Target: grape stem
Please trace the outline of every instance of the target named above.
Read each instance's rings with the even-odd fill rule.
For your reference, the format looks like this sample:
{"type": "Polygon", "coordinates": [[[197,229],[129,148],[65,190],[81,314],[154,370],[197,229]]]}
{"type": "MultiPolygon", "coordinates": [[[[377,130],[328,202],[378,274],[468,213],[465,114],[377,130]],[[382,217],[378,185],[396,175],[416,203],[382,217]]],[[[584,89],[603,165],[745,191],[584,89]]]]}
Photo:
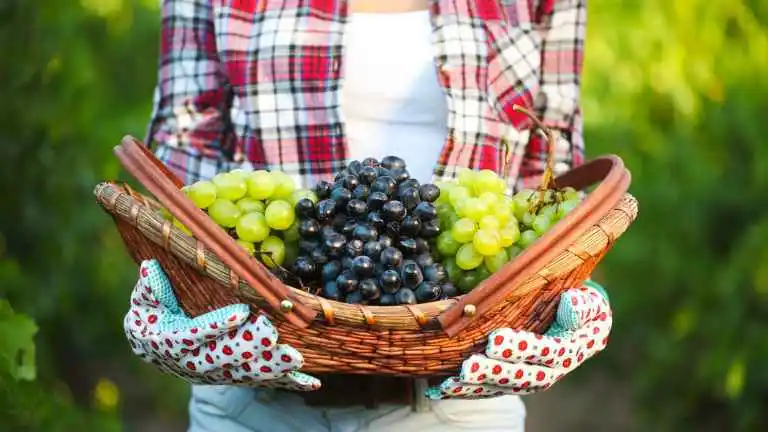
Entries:
{"type": "Polygon", "coordinates": [[[545,194],[547,190],[555,189],[554,174],[553,175],[554,163],[554,155],[556,140],[554,131],[546,126],[528,109],[519,105],[514,104],[512,109],[525,115],[534,123],[533,131],[540,131],[544,133],[546,137],[548,151],[546,165],[539,188],[539,198],[538,202],[534,204],[533,209],[536,210],[545,203],[545,194]]]}
{"type": "Polygon", "coordinates": [[[289,271],[281,265],[276,263],[272,258],[273,252],[269,251],[254,251],[255,256],[264,256],[268,257],[270,261],[275,267],[273,271],[284,283],[291,283],[290,280],[292,278],[298,281],[299,286],[303,291],[309,291],[304,285],[300,277],[294,275],[289,271]]]}

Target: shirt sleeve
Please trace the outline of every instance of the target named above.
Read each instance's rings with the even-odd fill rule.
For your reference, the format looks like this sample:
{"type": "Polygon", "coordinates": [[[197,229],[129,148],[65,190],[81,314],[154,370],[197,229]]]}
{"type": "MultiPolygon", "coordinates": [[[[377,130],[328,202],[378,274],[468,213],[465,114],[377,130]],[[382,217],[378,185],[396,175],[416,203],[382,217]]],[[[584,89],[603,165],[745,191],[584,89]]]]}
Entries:
{"type": "MultiPolygon", "coordinates": [[[[540,17],[538,26],[541,37],[541,60],[540,89],[534,97],[534,111],[545,125],[555,130],[558,136],[554,154],[554,175],[559,175],[583,163],[584,153],[580,104],[580,93],[583,53],[586,30],[586,0],[543,0],[539,6],[540,17]]],[[[546,139],[538,133],[531,136],[521,163],[520,174],[520,187],[529,187],[538,183],[547,163],[547,156],[550,149],[546,139]]]]}
{"type": "Polygon", "coordinates": [[[216,45],[211,2],[207,0],[163,0],[160,53],[158,79],[154,94],[153,111],[146,140],[149,145],[156,144],[194,150],[205,156],[212,156],[221,151],[222,139],[227,136],[225,127],[227,123],[223,117],[228,111],[228,85],[219,60],[216,45]]]}

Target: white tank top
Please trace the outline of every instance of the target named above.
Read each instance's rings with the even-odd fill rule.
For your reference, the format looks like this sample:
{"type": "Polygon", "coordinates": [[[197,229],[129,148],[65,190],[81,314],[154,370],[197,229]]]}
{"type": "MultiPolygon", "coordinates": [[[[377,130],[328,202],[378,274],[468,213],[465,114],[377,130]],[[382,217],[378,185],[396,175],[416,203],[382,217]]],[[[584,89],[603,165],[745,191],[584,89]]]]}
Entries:
{"type": "Polygon", "coordinates": [[[447,106],[446,97],[438,81],[432,41],[432,29],[428,10],[403,13],[352,13],[345,35],[344,77],[341,88],[340,103],[344,118],[350,159],[360,160],[370,156],[380,159],[391,154],[399,156],[406,160],[410,176],[424,183],[431,180],[433,171],[447,134],[447,106]]]}

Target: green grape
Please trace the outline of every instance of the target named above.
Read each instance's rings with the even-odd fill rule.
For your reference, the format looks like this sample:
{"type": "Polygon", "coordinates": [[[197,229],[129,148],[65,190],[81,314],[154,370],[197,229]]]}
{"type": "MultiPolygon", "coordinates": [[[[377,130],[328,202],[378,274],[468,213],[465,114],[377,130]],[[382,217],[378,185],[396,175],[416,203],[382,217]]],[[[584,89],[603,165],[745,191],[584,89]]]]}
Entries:
{"type": "Polygon", "coordinates": [[[316,204],[318,200],[316,195],[313,191],[306,189],[298,189],[291,193],[291,196],[289,201],[291,205],[295,208],[296,205],[301,199],[306,198],[310,199],[314,203],[316,204]]]}
{"type": "Polygon", "coordinates": [[[456,257],[456,262],[459,268],[463,270],[470,270],[475,268],[482,264],[484,258],[481,254],[476,251],[471,243],[468,243],[461,246],[457,252],[456,257]]]}
{"type": "Polygon", "coordinates": [[[481,192],[478,197],[478,199],[486,204],[490,208],[495,208],[498,204],[500,200],[500,195],[490,192],[481,192]]]}
{"type": "Polygon", "coordinates": [[[246,181],[251,172],[253,172],[245,169],[239,168],[230,171],[229,174],[236,176],[240,178],[244,181],[246,181]]]}
{"type": "Polygon", "coordinates": [[[446,214],[450,212],[454,212],[453,208],[447,203],[442,203],[438,202],[435,206],[437,211],[438,217],[441,217],[446,214]]]}
{"type": "Polygon", "coordinates": [[[501,248],[501,239],[498,230],[484,229],[480,229],[475,233],[472,244],[476,252],[484,256],[493,256],[497,254],[501,248]]]}
{"type": "Polygon", "coordinates": [[[479,283],[487,279],[491,274],[487,268],[483,265],[479,266],[470,272],[475,274],[479,283]]]}
{"type": "Polygon", "coordinates": [[[186,189],[186,194],[197,208],[204,209],[211,205],[217,197],[217,188],[211,181],[202,180],[193,184],[186,189]]]}
{"type": "Polygon", "coordinates": [[[241,215],[240,209],[231,201],[225,199],[217,198],[208,208],[208,213],[212,220],[224,228],[234,228],[241,215]]]}
{"type": "Polygon", "coordinates": [[[560,219],[562,218],[575,208],[580,204],[580,200],[576,199],[576,200],[570,199],[563,202],[558,205],[556,216],[560,219]]]}
{"type": "Polygon", "coordinates": [[[579,191],[571,187],[566,187],[562,189],[563,197],[564,201],[580,201],[581,199],[579,191]]]}
{"type": "Polygon", "coordinates": [[[459,278],[463,272],[456,263],[455,257],[446,257],[442,263],[450,280],[456,282],[459,278]]]}
{"type": "Polygon", "coordinates": [[[250,197],[245,197],[239,200],[238,200],[236,204],[243,214],[255,212],[264,213],[266,207],[263,202],[250,197]]]}
{"type": "Polygon", "coordinates": [[[478,172],[474,177],[473,188],[476,194],[479,195],[484,192],[488,192],[494,194],[502,194],[504,191],[504,186],[499,190],[499,176],[491,170],[484,169],[478,172]]]}
{"type": "Polygon", "coordinates": [[[292,194],[296,188],[294,180],[290,176],[285,173],[281,171],[271,171],[270,173],[275,181],[275,189],[272,195],[274,197],[272,198],[289,200],[292,194]]]}
{"type": "Polygon", "coordinates": [[[219,173],[212,180],[213,185],[215,185],[217,192],[217,197],[225,200],[234,201],[238,200],[247,194],[247,185],[245,180],[237,175],[235,175],[228,173],[219,173]]]}
{"type": "Polygon", "coordinates": [[[463,272],[458,278],[455,282],[456,286],[461,293],[464,294],[471,292],[477,285],[481,281],[478,279],[478,275],[471,271],[469,272],[463,272]]]}
{"type": "Polygon", "coordinates": [[[506,249],[509,259],[512,259],[522,253],[523,249],[516,245],[506,248],[506,249]]]}
{"type": "Polygon", "coordinates": [[[521,190],[512,196],[512,200],[517,203],[524,204],[529,204],[535,195],[537,191],[533,189],[526,188],[521,190]]]}
{"type": "Polygon", "coordinates": [[[449,200],[451,205],[456,209],[460,206],[462,201],[470,197],[471,195],[469,191],[466,187],[460,186],[456,186],[450,190],[449,195],[449,200]]]}
{"type": "Polygon", "coordinates": [[[269,236],[270,232],[270,229],[266,222],[265,217],[263,214],[256,212],[248,213],[239,218],[235,227],[237,236],[242,240],[254,243],[259,243],[269,236]]]}
{"type": "Polygon", "coordinates": [[[439,253],[443,256],[454,256],[458,250],[461,244],[453,238],[452,234],[448,231],[443,231],[438,237],[436,241],[436,246],[439,253]]]}
{"type": "Polygon", "coordinates": [[[520,220],[522,224],[529,227],[532,226],[536,216],[529,212],[525,212],[520,220]]]}
{"type": "Polygon", "coordinates": [[[240,239],[236,239],[236,243],[237,243],[241,246],[247,251],[249,255],[253,256],[255,252],[255,247],[254,243],[250,242],[240,239]]]}
{"type": "Polygon", "coordinates": [[[295,260],[298,258],[300,251],[297,243],[292,243],[288,242],[290,243],[285,243],[285,257],[282,265],[287,268],[290,268],[295,260]]]}
{"type": "Polygon", "coordinates": [[[466,211],[465,213],[466,206],[469,201],[472,197],[465,197],[467,198],[462,198],[457,200],[456,204],[452,207],[459,218],[463,218],[466,217],[466,211]]]}
{"type": "Polygon", "coordinates": [[[300,238],[299,231],[298,226],[299,228],[299,221],[295,221],[287,230],[283,231],[283,237],[286,242],[291,243],[297,243],[300,238]]]}
{"type": "Polygon", "coordinates": [[[521,235],[520,231],[519,226],[516,221],[509,223],[500,230],[499,229],[500,243],[502,247],[508,247],[510,246],[519,240],[521,235]]]}
{"type": "Polygon", "coordinates": [[[284,230],[290,227],[295,220],[294,208],[287,201],[279,200],[275,200],[270,202],[266,209],[265,214],[266,222],[270,228],[278,230],[284,230]]]}
{"type": "Polygon", "coordinates": [[[466,218],[462,218],[455,222],[451,230],[451,234],[456,241],[460,243],[467,243],[471,242],[475,234],[476,229],[475,224],[471,219],[466,218]]]}
{"type": "Polygon", "coordinates": [[[489,214],[482,217],[479,222],[479,229],[489,229],[498,230],[501,225],[500,220],[494,215],[489,214]]]}
{"type": "Polygon", "coordinates": [[[458,215],[455,212],[451,211],[439,217],[441,231],[445,232],[450,231],[456,222],[460,219],[458,215]]]}
{"type": "Polygon", "coordinates": [[[465,217],[467,217],[475,221],[479,221],[484,216],[490,214],[490,209],[487,203],[483,201],[478,198],[468,198],[462,205],[462,209],[465,217]]]}
{"type": "Polygon", "coordinates": [[[448,204],[450,203],[449,196],[451,190],[456,186],[456,182],[444,182],[438,182],[434,184],[440,189],[440,193],[436,201],[437,205],[443,203],[448,204]]]}
{"type": "Polygon", "coordinates": [[[543,207],[539,210],[538,215],[543,215],[547,217],[550,221],[551,222],[555,222],[557,219],[557,205],[555,204],[548,204],[543,207]]]}
{"type": "Polygon", "coordinates": [[[451,214],[455,214],[455,212],[453,208],[450,204],[444,203],[437,203],[436,206],[437,213],[438,217],[441,221],[446,218],[451,214]]]}
{"type": "Polygon", "coordinates": [[[529,246],[538,239],[539,235],[533,230],[526,230],[521,233],[520,238],[518,242],[519,246],[523,248],[527,248],[529,246]]]}
{"type": "Polygon", "coordinates": [[[459,170],[457,177],[459,185],[460,185],[471,191],[473,190],[473,186],[476,174],[476,172],[468,168],[463,168],[459,170]]]}
{"type": "Polygon", "coordinates": [[[189,236],[193,236],[193,234],[182,222],[175,218],[173,218],[173,225],[180,229],[183,232],[189,236]]]}
{"type": "Polygon", "coordinates": [[[279,237],[269,236],[262,242],[259,249],[261,253],[260,255],[260,259],[268,268],[274,268],[278,265],[282,266],[285,260],[286,250],[284,242],[279,237]]]}
{"type": "Polygon", "coordinates": [[[531,226],[538,235],[542,235],[553,226],[553,222],[549,214],[538,214],[535,218],[531,226]]]}
{"type": "Polygon", "coordinates": [[[262,170],[251,173],[247,179],[248,194],[251,197],[258,200],[264,200],[271,197],[276,187],[275,179],[271,176],[269,172],[262,170]]]}
{"type": "Polygon", "coordinates": [[[513,211],[514,213],[514,205],[512,200],[505,196],[501,196],[501,197],[493,207],[492,211],[495,216],[502,227],[511,221],[509,220],[514,219],[513,211]]]}
{"type": "Polygon", "coordinates": [[[514,203],[514,215],[518,220],[522,220],[524,214],[527,213],[530,208],[535,191],[530,189],[524,189],[514,195],[512,199],[514,203]]]}
{"type": "Polygon", "coordinates": [[[492,273],[496,272],[508,262],[509,258],[506,250],[502,249],[494,256],[488,256],[484,258],[485,265],[488,271],[492,273]]]}

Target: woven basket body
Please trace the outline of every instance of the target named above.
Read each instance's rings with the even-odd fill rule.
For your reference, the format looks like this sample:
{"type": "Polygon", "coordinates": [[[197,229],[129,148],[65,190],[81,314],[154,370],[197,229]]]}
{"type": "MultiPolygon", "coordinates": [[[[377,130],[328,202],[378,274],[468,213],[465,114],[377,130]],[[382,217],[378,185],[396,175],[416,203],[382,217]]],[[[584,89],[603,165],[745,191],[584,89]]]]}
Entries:
{"type": "MultiPolygon", "coordinates": [[[[454,373],[468,355],[483,350],[488,334],[495,329],[505,327],[543,332],[551,322],[562,291],[585,280],[615,241],[629,226],[637,215],[637,201],[626,192],[630,175],[615,158],[594,169],[606,171],[592,175],[587,169],[558,178],[558,186],[574,185],[581,188],[597,179],[610,179],[615,185],[605,197],[577,215],[569,215],[542,238],[469,294],[455,299],[411,306],[361,306],[330,301],[293,288],[281,287],[292,301],[306,309],[310,322],[291,320],[263,295],[263,282],[247,283],[244,272],[224,263],[220,254],[216,254],[197,232],[194,238],[183,233],[160,215],[158,202],[123,184],[106,181],[97,186],[95,193],[101,206],[112,215],[133,261],[156,258],[165,269],[183,309],[193,316],[233,303],[247,303],[256,311],[267,314],[277,325],[281,340],[299,350],[305,358],[304,370],[310,373],[332,373],[407,376],[431,376],[454,373]]],[[[151,191],[169,208],[159,189],[151,191]]],[[[147,177],[138,179],[151,190],[147,177]]],[[[271,278],[266,283],[283,285],[277,279],[271,278]]],[[[232,253],[245,253],[239,248],[233,248],[232,253]]],[[[195,221],[181,219],[188,226],[195,221]]],[[[262,266],[253,259],[253,266],[262,266]]]]}

